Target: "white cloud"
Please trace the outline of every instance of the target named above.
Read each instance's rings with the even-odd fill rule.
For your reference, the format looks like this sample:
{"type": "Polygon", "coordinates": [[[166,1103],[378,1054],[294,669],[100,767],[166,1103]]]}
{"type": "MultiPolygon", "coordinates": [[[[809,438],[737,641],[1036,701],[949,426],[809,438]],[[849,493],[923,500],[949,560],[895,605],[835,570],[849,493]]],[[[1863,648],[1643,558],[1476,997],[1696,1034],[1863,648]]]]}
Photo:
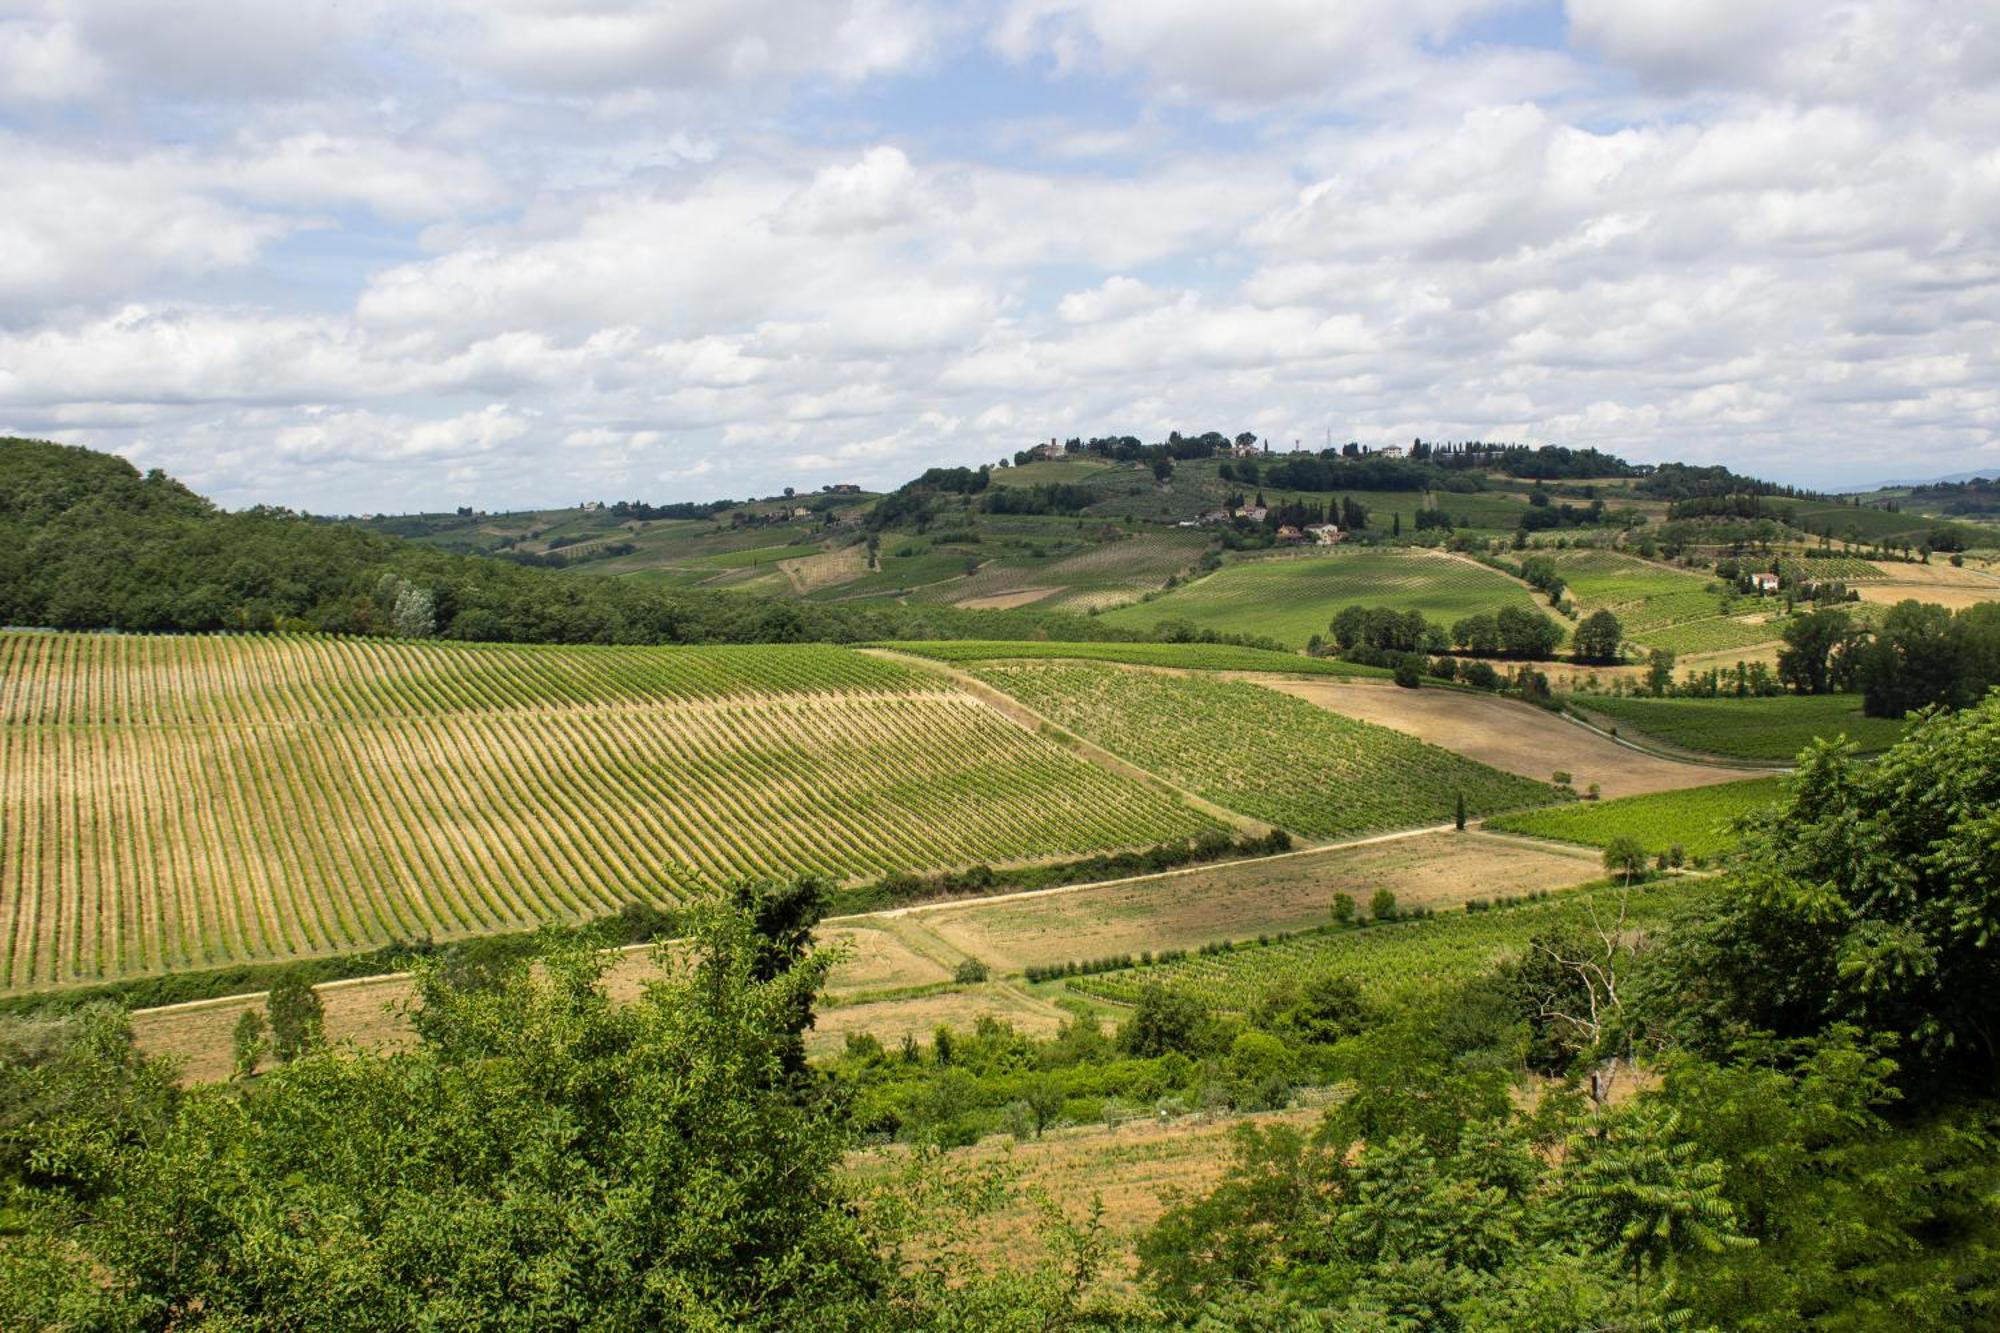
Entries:
{"type": "Polygon", "coordinates": [[[620,0],[480,0],[453,6],[471,34],[466,54],[474,64],[523,86],[582,92],[707,83],[735,84],[808,75],[851,81],[909,68],[927,54],[937,24],[923,8],[887,0],[832,0],[800,6],[779,0],[676,0],[669,4],[620,0]]]}
{"type": "Polygon", "coordinates": [[[52,17],[0,18],[0,103],[57,103],[94,93],[104,77],[104,66],[84,45],[73,23],[52,17]]]}
{"type": "Polygon", "coordinates": [[[1282,439],[1508,435],[1743,462],[1793,478],[1952,470],[2000,433],[2000,39],[1971,0],[1670,7],[1571,0],[1571,51],[1507,44],[1511,2],[1021,0],[994,9],[894,3],[341,2],[253,12],[240,0],[202,0],[178,14],[132,0],[18,1],[0,21],[0,151],[0,427],[118,447],[223,496],[354,509],[571,500],[578,486],[652,498],[761,491],[816,480],[895,481],[918,465],[992,458],[1050,434],[1249,428],[1282,439]]]}
{"type": "Polygon", "coordinates": [[[1370,62],[1401,53],[1414,41],[1445,38],[1472,15],[1507,7],[1496,0],[1244,0],[1223,7],[1203,0],[1013,0],[992,33],[994,47],[1012,60],[1048,58],[1059,72],[1141,71],[1173,95],[1254,104],[1328,90],[1332,85],[1368,75],[1370,62]]]}

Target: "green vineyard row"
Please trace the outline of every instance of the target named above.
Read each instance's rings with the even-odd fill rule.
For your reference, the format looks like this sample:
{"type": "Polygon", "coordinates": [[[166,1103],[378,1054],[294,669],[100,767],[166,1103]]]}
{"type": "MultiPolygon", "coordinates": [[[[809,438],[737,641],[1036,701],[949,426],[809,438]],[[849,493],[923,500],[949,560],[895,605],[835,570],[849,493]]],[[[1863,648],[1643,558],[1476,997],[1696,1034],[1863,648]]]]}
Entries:
{"type": "Polygon", "coordinates": [[[463,653],[415,643],[353,645],[327,640],[0,635],[6,709],[0,728],[0,988],[17,989],[360,948],[604,914],[633,899],[680,900],[741,878],[815,873],[850,879],[1153,845],[1218,827],[1171,796],[1088,763],[924,674],[839,649],[485,649],[463,653]],[[753,698],[732,693],[758,678],[781,683],[753,698]],[[603,702],[584,692],[579,680],[603,681],[603,702]]]}

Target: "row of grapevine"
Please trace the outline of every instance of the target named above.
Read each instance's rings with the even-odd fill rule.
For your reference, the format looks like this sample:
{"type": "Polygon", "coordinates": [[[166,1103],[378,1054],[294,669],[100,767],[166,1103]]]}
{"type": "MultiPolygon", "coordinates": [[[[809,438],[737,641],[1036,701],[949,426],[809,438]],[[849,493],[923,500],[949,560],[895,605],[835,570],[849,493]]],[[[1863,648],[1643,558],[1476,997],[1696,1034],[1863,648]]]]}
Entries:
{"type": "Polygon", "coordinates": [[[1331,659],[1226,644],[947,640],[886,642],[878,645],[952,664],[1014,659],[1027,660],[1059,659],[1107,662],[1193,670],[1252,671],[1334,676],[1388,678],[1389,670],[1331,659]]]}
{"type": "Polygon", "coordinates": [[[934,687],[936,682],[911,668],[847,649],[822,645],[765,645],[688,648],[497,645],[301,636],[152,636],[0,633],[0,723],[87,723],[145,724],[324,720],[432,714],[457,710],[583,708],[804,693],[903,691],[934,687]]]}
{"type": "Polygon", "coordinates": [[[1533,937],[1568,929],[1642,930],[1659,925],[1689,890],[1684,881],[1583,891],[1492,910],[1451,912],[1362,928],[1333,928],[1292,936],[1272,943],[1190,955],[1152,965],[1072,979],[1068,987],[1115,1002],[1132,1003],[1146,985],[1156,983],[1194,996],[1216,1008],[1245,1012],[1274,987],[1318,974],[1335,973],[1351,977],[1368,993],[1384,998],[1411,987],[1427,988],[1469,980],[1521,950],[1533,937]]]}
{"type": "Polygon", "coordinates": [[[1210,800],[1300,834],[1330,838],[1451,820],[1461,794],[1473,816],[1557,800],[1553,788],[1495,769],[1392,730],[1349,718],[1253,683],[1174,675],[1083,662],[990,663],[973,668],[976,674],[1054,720],[1126,759],[1210,800]]]}
{"type": "MultiPolygon", "coordinates": [[[[601,915],[634,898],[682,899],[742,877],[818,872],[843,880],[1093,852],[1189,837],[1215,825],[1165,794],[1093,766],[955,691],[807,692],[640,703],[614,693],[604,706],[423,708],[355,716],[341,702],[376,663],[352,658],[354,681],[287,673],[291,663],[341,644],[187,638],[142,660],[168,683],[70,679],[118,674],[95,640],[51,636],[40,654],[10,659],[5,690],[65,718],[123,714],[103,700],[170,699],[182,678],[193,691],[209,682],[215,715],[198,722],[0,723],[0,989],[373,947],[391,940],[516,928],[549,918],[601,915]],[[242,654],[258,647],[270,657],[267,687],[233,717],[215,680],[255,673],[242,654]]],[[[461,677],[456,697],[481,699],[488,683],[461,677]]]]}

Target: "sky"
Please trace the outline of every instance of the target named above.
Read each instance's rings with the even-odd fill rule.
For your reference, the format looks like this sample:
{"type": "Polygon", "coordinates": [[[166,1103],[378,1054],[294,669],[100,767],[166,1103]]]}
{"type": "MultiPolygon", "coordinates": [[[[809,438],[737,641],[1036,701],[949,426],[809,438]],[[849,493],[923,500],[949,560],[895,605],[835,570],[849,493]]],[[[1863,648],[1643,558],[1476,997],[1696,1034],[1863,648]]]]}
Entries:
{"type": "Polygon", "coordinates": [[[1477,439],[1597,446],[1637,460],[1684,459],[1824,487],[2000,467],[2000,26],[1989,0],[967,0],[284,0],[0,0],[0,430],[116,451],[234,507],[270,503],[324,514],[742,497],[843,482],[890,486],[929,466],[987,462],[1051,437],[1250,430],[1278,446],[1477,439]]]}

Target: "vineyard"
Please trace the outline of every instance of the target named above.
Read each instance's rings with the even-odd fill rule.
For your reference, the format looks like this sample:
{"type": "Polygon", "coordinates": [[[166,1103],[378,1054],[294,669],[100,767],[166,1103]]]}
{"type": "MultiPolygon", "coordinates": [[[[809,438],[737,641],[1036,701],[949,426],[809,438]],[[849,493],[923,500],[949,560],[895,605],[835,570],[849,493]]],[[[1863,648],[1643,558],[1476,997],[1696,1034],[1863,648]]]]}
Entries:
{"type": "Polygon", "coordinates": [[[1556,793],[1541,783],[1508,774],[1386,728],[1347,718],[1253,683],[1125,670],[1116,666],[1083,662],[992,663],[974,668],[976,674],[1045,716],[1141,767],[1219,804],[1307,836],[1332,838],[1449,820],[1460,794],[1475,815],[1549,802],[1556,793]]]}
{"type": "Polygon", "coordinates": [[[1313,634],[1326,635],[1333,616],[1348,604],[1417,611],[1446,626],[1474,613],[1494,613],[1504,606],[1535,607],[1533,594],[1502,574],[1468,561],[1417,551],[1353,549],[1242,562],[1231,565],[1162,597],[1104,614],[1104,623],[1149,629],[1167,621],[1184,620],[1207,629],[1272,638],[1295,647],[1304,647],[1313,634]]]}
{"type": "Polygon", "coordinates": [[[1772,608],[1755,598],[1744,598],[1699,575],[1684,573],[1614,552],[1599,550],[1579,550],[1555,555],[1556,568],[1585,612],[1607,609],[1617,616],[1628,639],[1649,648],[1663,648],[1686,655],[1744,647],[1779,639],[1784,627],[1782,621],[1747,621],[1738,617],[1768,613],[1772,608]]]}
{"type": "Polygon", "coordinates": [[[1782,798],[1784,778],[1774,776],[1551,809],[1512,813],[1486,821],[1490,829],[1603,847],[1622,835],[1636,839],[1650,856],[1678,846],[1694,861],[1712,860],[1734,847],[1737,837],[1727,829],[1730,821],[1782,798]]]}
{"type": "Polygon", "coordinates": [[[1213,824],[1167,796],[1089,764],[921,671],[835,647],[555,648],[314,639],[0,634],[0,987],[16,989],[234,962],[361,949],[400,939],[491,931],[610,912],[633,898],[684,899],[741,877],[817,872],[844,878],[1084,853],[1192,836],[1213,824]]]}
{"type": "Polygon", "coordinates": [[[1834,694],[1815,696],[1788,695],[1759,698],[1577,698],[1576,704],[1610,719],[1621,728],[1649,735],[1685,748],[1743,759],[1789,763],[1814,739],[1847,735],[1864,754],[1885,750],[1902,735],[1902,720],[1864,717],[1859,696],[1834,694]]]}
{"type": "Polygon", "coordinates": [[[1275,987],[1320,974],[1340,974],[1353,979],[1372,999],[1386,999],[1413,988],[1429,989],[1470,980],[1522,949],[1535,936],[1621,921],[1628,930],[1657,926],[1689,890],[1672,882],[1623,890],[1612,888],[1580,891],[1484,911],[1458,911],[1358,928],[1324,928],[1264,944],[1242,943],[1233,948],[1181,957],[1169,962],[1068,979],[1068,988],[1118,1003],[1133,1003],[1146,985],[1159,983],[1223,1010],[1247,1011],[1275,987]]]}
{"type": "Polygon", "coordinates": [[[875,645],[954,664],[1009,659],[1070,659],[1194,670],[1229,671],[1261,671],[1345,677],[1388,678],[1389,671],[1328,658],[1316,658],[1252,648],[1215,644],[950,640],[889,642],[875,645]]]}
{"type": "Polygon", "coordinates": [[[1790,581],[1829,580],[1851,583],[1881,580],[1889,577],[1888,572],[1879,566],[1857,557],[1820,555],[1808,558],[1788,557],[1778,561],[1780,576],[1790,581]]]}

